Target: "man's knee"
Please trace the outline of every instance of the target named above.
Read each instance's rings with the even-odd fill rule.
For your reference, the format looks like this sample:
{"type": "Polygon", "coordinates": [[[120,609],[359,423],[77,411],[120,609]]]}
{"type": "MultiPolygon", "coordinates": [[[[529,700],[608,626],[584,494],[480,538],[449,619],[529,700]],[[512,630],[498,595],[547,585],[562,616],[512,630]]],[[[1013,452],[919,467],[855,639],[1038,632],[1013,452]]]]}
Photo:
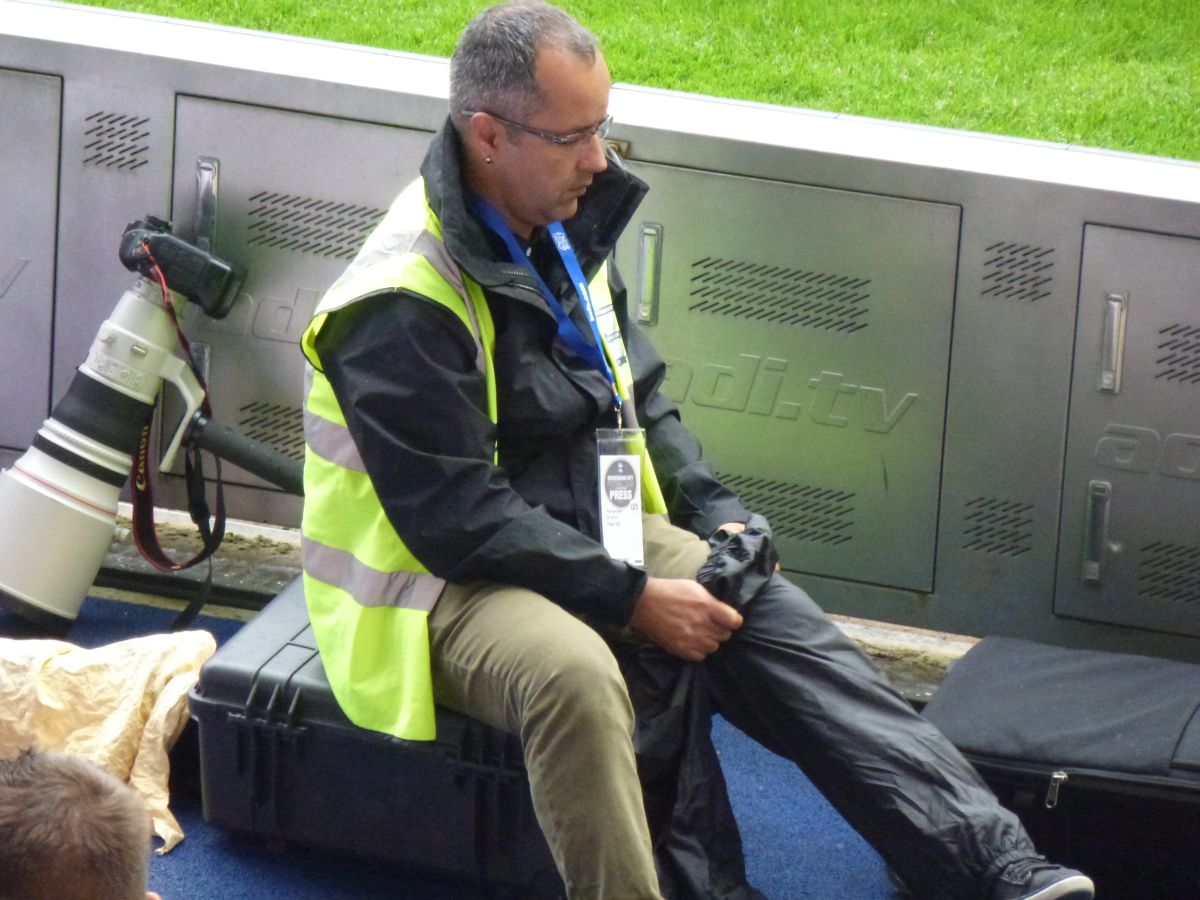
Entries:
{"type": "Polygon", "coordinates": [[[624,680],[616,660],[608,646],[596,632],[580,622],[580,628],[567,639],[546,647],[544,653],[540,653],[529,682],[524,719],[535,721],[549,717],[562,722],[569,721],[574,729],[617,730],[633,734],[633,709],[624,680]]]}

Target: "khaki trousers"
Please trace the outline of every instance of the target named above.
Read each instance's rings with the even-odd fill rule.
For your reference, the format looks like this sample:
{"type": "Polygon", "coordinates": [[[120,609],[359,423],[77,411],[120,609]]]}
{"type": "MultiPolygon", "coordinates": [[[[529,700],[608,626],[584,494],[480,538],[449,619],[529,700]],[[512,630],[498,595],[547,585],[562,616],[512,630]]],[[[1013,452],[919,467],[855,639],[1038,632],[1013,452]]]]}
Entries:
{"type": "MultiPolygon", "coordinates": [[[[975,900],[988,895],[993,878],[1009,862],[1034,855],[1033,845],[1017,818],[1002,806],[954,746],[890,686],[884,676],[801,589],[775,574],[742,609],[745,623],[700,666],[697,688],[722,716],[761,745],[794,762],[922,900],[975,900]]],[[[449,586],[430,618],[435,698],[445,705],[522,736],[535,812],[571,897],[631,900],[661,897],[633,749],[634,712],[616,659],[599,632],[536,593],[488,583],[449,586]]],[[[658,518],[645,519],[647,570],[657,576],[693,578],[708,557],[708,544],[658,518]]],[[[617,648],[633,636],[605,626],[604,633],[617,648]]]]}
{"type": "MultiPolygon", "coordinates": [[[[632,742],[634,714],[625,683],[612,652],[597,631],[547,598],[528,590],[485,581],[448,585],[429,619],[436,702],[521,737],[535,812],[571,899],[607,898],[659,900],[660,895],[632,742]]],[[[646,571],[658,577],[693,578],[709,554],[706,542],[667,523],[663,516],[644,517],[646,571]]]]}

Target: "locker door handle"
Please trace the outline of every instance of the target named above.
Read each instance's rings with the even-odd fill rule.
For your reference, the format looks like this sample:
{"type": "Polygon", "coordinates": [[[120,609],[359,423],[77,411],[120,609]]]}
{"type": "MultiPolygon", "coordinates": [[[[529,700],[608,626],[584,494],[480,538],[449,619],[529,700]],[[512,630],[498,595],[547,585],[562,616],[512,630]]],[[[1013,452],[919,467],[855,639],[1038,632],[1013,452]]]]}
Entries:
{"type": "Polygon", "coordinates": [[[638,277],[638,290],[636,308],[637,321],[642,324],[657,324],[658,312],[661,261],[662,226],[657,224],[645,223],[641,226],[638,277]]]}
{"type": "Polygon", "coordinates": [[[1085,521],[1084,554],[1081,576],[1085,582],[1097,584],[1101,581],[1103,556],[1108,542],[1108,524],[1112,490],[1111,483],[1100,481],[1090,481],[1088,485],[1086,517],[1085,521]]]}
{"type": "Polygon", "coordinates": [[[1102,355],[1098,389],[1103,392],[1120,393],[1125,327],[1128,307],[1126,295],[1110,291],[1105,298],[1105,309],[1102,344],[1102,355]]]}
{"type": "Polygon", "coordinates": [[[193,233],[196,246],[208,253],[215,253],[216,235],[216,225],[219,179],[219,160],[208,157],[198,157],[196,164],[196,200],[193,223],[193,233]]]}

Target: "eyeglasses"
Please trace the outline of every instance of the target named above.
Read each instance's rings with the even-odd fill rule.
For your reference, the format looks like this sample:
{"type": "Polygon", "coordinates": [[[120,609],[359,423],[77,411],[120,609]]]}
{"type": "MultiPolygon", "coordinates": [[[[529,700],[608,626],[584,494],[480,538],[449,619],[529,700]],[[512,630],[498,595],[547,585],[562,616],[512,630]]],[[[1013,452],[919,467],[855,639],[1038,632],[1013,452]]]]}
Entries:
{"type": "MultiPolygon", "coordinates": [[[[519,129],[553,144],[560,146],[574,146],[584,140],[593,136],[602,139],[606,138],[612,123],[612,116],[608,115],[595,126],[579,131],[566,134],[558,134],[539,130],[520,122],[509,119],[494,113],[482,111],[505,124],[519,129]]],[[[481,111],[464,109],[460,112],[464,116],[472,116],[481,111]]]]}

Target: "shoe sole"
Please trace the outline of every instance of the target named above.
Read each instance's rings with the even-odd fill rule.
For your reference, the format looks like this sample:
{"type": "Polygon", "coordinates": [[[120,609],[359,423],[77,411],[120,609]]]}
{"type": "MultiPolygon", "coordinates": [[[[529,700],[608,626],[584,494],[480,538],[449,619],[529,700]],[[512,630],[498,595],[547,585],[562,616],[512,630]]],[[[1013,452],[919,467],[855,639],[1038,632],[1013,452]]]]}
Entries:
{"type": "Polygon", "coordinates": [[[1080,875],[1074,875],[1050,885],[1035,893],[1026,895],[1021,900],[1092,900],[1095,895],[1095,889],[1092,880],[1086,876],[1080,875]]]}

